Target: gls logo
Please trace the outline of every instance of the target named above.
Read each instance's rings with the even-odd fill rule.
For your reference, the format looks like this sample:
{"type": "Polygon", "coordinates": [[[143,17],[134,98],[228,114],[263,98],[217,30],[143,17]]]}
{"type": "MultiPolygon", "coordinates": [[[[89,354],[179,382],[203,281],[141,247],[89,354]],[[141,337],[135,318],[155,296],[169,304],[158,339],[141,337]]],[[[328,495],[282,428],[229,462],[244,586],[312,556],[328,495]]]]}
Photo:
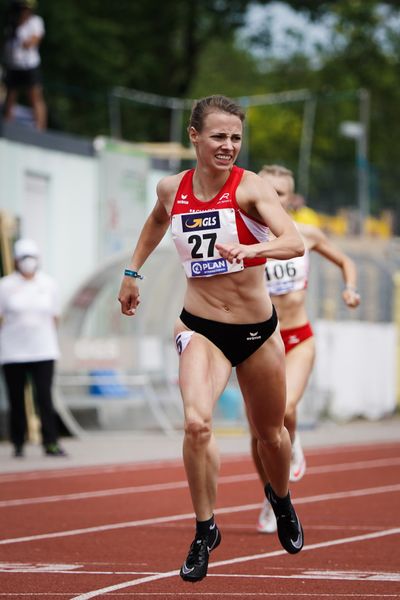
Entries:
{"type": "Polygon", "coordinates": [[[220,223],[218,211],[211,211],[203,213],[196,213],[188,215],[182,215],[182,228],[183,232],[213,229],[220,228],[220,223]]]}

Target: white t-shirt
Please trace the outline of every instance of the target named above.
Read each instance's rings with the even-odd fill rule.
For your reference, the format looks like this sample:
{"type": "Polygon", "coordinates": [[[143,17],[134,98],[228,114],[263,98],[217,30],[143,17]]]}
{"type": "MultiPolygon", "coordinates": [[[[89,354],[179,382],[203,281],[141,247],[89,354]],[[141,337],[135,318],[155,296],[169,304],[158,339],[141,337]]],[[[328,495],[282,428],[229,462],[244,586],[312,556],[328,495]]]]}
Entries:
{"type": "Polygon", "coordinates": [[[59,356],[59,347],[56,326],[54,318],[60,314],[57,286],[51,277],[39,270],[32,279],[25,279],[19,272],[16,271],[0,280],[0,315],[2,319],[0,329],[0,364],[28,362],[35,362],[45,360],[56,360],[59,356]]]}
{"type": "Polygon", "coordinates": [[[16,28],[15,37],[6,41],[4,51],[4,58],[6,66],[10,69],[21,70],[32,69],[38,67],[41,61],[38,46],[28,48],[24,48],[22,44],[33,36],[43,37],[45,31],[43,19],[37,15],[32,15],[22,24],[16,28]]]}

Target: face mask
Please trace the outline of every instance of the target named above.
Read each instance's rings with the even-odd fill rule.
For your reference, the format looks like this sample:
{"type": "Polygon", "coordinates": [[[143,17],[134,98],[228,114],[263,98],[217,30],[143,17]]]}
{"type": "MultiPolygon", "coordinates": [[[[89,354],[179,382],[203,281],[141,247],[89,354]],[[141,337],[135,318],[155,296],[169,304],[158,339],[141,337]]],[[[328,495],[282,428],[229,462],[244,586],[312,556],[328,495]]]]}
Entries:
{"type": "Polygon", "coordinates": [[[21,272],[22,273],[26,275],[31,275],[35,273],[38,267],[38,259],[35,257],[26,257],[18,261],[18,267],[21,272]]]}

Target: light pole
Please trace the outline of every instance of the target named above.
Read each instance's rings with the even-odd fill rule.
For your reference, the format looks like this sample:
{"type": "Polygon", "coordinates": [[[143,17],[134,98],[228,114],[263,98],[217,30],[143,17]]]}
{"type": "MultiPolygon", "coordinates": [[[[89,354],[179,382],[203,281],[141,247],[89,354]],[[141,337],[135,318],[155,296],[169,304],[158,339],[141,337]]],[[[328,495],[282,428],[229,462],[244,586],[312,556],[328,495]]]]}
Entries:
{"type": "Polygon", "coordinates": [[[315,118],[317,103],[317,97],[310,93],[309,97],[304,100],[303,124],[300,145],[298,168],[298,186],[299,192],[307,198],[309,189],[309,181],[311,154],[314,134],[315,118]]]}
{"type": "Polygon", "coordinates": [[[355,140],[356,144],[356,161],[358,189],[358,205],[360,221],[360,233],[365,233],[366,220],[370,212],[369,183],[368,150],[369,101],[369,92],[363,88],[358,91],[359,101],[359,121],[345,121],[340,124],[340,133],[344,136],[355,140]]]}

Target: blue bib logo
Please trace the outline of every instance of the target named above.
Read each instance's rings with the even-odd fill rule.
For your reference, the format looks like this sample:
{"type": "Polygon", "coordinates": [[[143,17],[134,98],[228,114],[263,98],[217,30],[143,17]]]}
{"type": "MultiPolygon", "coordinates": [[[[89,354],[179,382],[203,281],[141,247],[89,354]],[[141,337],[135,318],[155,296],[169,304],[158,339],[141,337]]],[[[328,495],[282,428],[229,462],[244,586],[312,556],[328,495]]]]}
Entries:
{"type": "Polygon", "coordinates": [[[218,211],[211,211],[203,213],[195,213],[183,215],[181,216],[182,222],[182,228],[183,232],[201,231],[205,230],[214,229],[220,228],[220,222],[219,215],[218,211]]]}
{"type": "Polygon", "coordinates": [[[228,272],[228,265],[226,259],[220,258],[222,259],[216,259],[205,261],[196,261],[191,264],[191,269],[192,277],[202,277],[220,274],[228,272]]]}

